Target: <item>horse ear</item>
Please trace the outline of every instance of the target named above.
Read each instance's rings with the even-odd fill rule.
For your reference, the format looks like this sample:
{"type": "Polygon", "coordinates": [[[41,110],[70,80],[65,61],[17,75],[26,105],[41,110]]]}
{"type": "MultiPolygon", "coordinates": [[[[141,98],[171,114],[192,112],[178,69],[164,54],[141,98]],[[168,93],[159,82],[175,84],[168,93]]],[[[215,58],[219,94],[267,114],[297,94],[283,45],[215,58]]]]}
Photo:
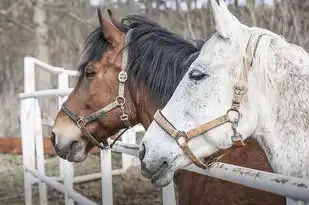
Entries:
{"type": "MultiPolygon", "coordinates": [[[[123,37],[123,33],[114,25],[102,16],[101,10],[99,9],[97,9],[97,13],[100,24],[104,37],[113,47],[117,47],[119,44],[123,44],[124,39],[123,37]]],[[[112,20],[113,22],[113,19],[112,20]]]]}
{"type": "Polygon", "coordinates": [[[229,11],[224,1],[222,0],[211,0],[211,4],[213,12],[215,24],[215,28],[218,33],[224,38],[231,38],[233,33],[238,30],[238,25],[240,25],[240,23],[236,17],[229,11]]]}
{"type": "Polygon", "coordinates": [[[111,20],[114,25],[118,25],[119,23],[114,16],[111,10],[109,9],[107,9],[109,16],[111,20]]]}

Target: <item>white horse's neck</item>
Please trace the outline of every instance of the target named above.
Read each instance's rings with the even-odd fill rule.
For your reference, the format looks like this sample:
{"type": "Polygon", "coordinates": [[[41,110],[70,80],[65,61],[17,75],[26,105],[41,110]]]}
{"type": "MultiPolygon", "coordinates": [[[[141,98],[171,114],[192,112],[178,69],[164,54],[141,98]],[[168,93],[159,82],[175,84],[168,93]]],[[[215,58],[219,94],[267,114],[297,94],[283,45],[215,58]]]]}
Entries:
{"type": "Polygon", "coordinates": [[[253,135],[258,141],[263,148],[275,172],[298,177],[309,177],[309,82],[309,56],[302,49],[294,45],[289,44],[284,40],[274,35],[270,35],[262,38],[257,49],[254,65],[249,75],[248,94],[249,98],[256,112],[258,126],[253,135]]]}

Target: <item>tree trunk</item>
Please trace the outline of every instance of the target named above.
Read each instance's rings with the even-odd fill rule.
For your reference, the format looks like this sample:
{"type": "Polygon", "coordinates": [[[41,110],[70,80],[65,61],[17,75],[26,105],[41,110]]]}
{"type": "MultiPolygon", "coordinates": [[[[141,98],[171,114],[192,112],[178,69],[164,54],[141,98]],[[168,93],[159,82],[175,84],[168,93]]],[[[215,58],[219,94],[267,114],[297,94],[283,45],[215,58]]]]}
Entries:
{"type": "MultiPolygon", "coordinates": [[[[44,2],[46,0],[36,0],[36,3],[34,8],[33,19],[36,25],[36,41],[37,45],[36,50],[36,58],[47,63],[50,63],[50,56],[48,47],[47,42],[48,44],[48,28],[46,20],[47,20],[47,17],[45,9],[43,8],[44,2]]],[[[38,88],[47,88],[51,86],[51,76],[48,72],[41,69],[38,69],[36,73],[37,73],[37,83],[38,88]]]]}

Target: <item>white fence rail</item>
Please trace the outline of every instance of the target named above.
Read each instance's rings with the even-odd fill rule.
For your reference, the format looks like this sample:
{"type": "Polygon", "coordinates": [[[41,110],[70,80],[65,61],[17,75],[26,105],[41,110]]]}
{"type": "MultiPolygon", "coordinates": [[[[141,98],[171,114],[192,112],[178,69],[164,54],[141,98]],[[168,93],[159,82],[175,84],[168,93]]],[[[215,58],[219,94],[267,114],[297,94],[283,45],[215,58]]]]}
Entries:
{"type": "MultiPolygon", "coordinates": [[[[62,69],[64,68],[54,67],[36,59],[31,57],[25,57],[24,62],[24,93],[19,94],[21,101],[21,112],[20,116],[23,154],[25,205],[32,205],[32,185],[38,182],[39,188],[39,195],[40,205],[47,205],[47,186],[50,186],[65,194],[65,205],[73,205],[74,201],[80,204],[87,205],[92,205],[97,204],[73,190],[73,183],[83,182],[95,179],[101,179],[102,186],[102,204],[107,205],[113,205],[113,198],[112,175],[124,173],[132,164],[138,149],[138,145],[136,145],[136,133],[144,130],[142,126],[138,125],[127,131],[122,137],[122,142],[116,143],[112,151],[122,152],[122,167],[121,169],[112,170],[111,159],[111,150],[105,150],[100,152],[101,164],[101,172],[97,173],[74,177],[74,171],[73,164],[65,160],[59,158],[59,170],[60,176],[46,176],[45,169],[45,162],[43,144],[42,123],[39,104],[38,97],[58,96],[58,109],[65,100],[67,96],[72,90],[69,86],[69,76],[76,76],[78,72],[62,69]],[[58,89],[54,89],[35,91],[35,68],[43,69],[58,75],[58,89]]],[[[174,205],[176,204],[173,184],[163,189],[163,205],[174,205]]]]}

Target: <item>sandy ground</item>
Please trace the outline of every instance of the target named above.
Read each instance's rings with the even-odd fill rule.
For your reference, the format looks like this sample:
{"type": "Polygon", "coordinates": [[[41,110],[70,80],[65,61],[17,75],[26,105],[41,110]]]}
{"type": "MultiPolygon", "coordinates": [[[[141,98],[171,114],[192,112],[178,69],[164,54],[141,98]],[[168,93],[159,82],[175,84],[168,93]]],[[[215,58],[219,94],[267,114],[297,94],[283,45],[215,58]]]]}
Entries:
{"type": "MultiPolygon", "coordinates": [[[[113,177],[114,197],[114,205],[157,205],[162,204],[161,197],[161,192],[159,188],[155,187],[147,180],[141,176],[139,168],[132,167],[124,174],[113,177]]],[[[22,159],[20,155],[0,154],[0,205],[20,205],[24,204],[22,159]]],[[[95,181],[77,184],[73,187],[82,194],[101,205],[101,190],[100,179],[95,181]]],[[[99,172],[100,169],[99,156],[91,155],[84,162],[74,165],[75,171],[75,176],[79,175],[99,172]]],[[[63,195],[55,190],[48,188],[48,204],[53,205],[59,205],[64,204],[63,195]]],[[[49,176],[54,176],[58,175],[58,160],[54,157],[46,158],[46,171],[49,176]]],[[[38,199],[38,192],[37,187],[33,187],[33,205],[39,204],[38,199]]],[[[117,153],[113,153],[113,167],[116,168],[120,165],[115,163],[120,161],[121,156],[117,153]]]]}

